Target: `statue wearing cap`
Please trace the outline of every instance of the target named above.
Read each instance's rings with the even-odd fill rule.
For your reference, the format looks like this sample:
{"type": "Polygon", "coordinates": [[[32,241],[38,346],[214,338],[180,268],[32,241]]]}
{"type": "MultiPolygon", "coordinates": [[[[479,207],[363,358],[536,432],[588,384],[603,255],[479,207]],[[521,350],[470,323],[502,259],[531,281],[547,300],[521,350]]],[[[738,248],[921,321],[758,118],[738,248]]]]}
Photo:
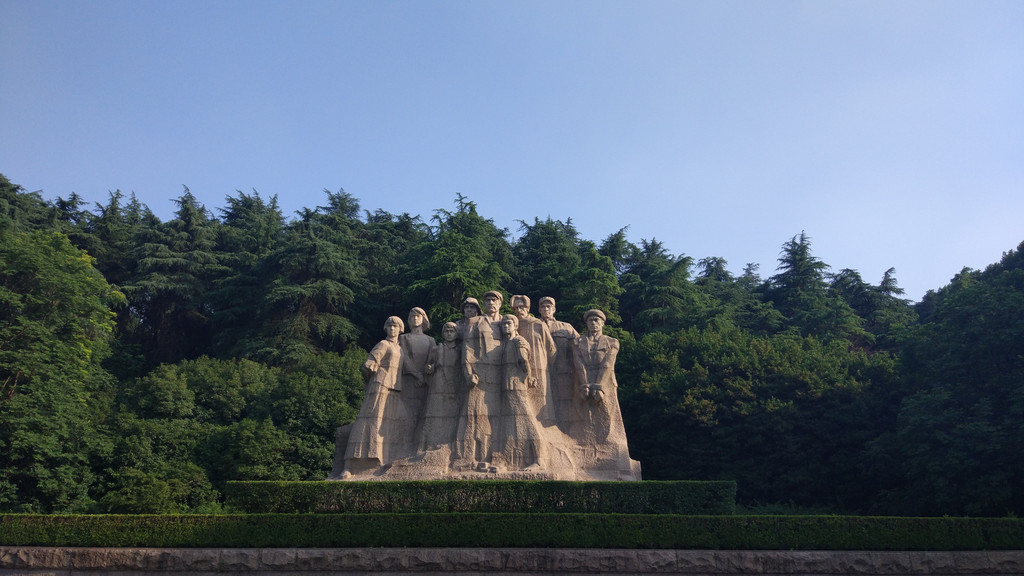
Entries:
{"type": "Polygon", "coordinates": [[[458,330],[458,339],[462,341],[468,328],[469,323],[472,319],[481,315],[481,308],[477,299],[472,297],[467,297],[462,303],[460,308],[464,317],[455,323],[458,330]]]}
{"type": "Polygon", "coordinates": [[[625,434],[617,399],[617,383],[614,371],[614,366],[620,346],[618,340],[603,334],[606,315],[600,309],[590,309],[583,315],[587,333],[576,340],[574,347],[575,373],[577,390],[570,428],[570,434],[582,442],[625,442],[625,434]]]}
{"type": "Polygon", "coordinates": [[[599,309],[588,310],[583,317],[587,332],[579,337],[572,326],[554,320],[554,299],[541,298],[541,321],[529,315],[530,301],[524,294],[511,297],[515,314],[499,315],[503,296],[499,291],[488,291],[480,301],[467,297],[462,303],[464,317],[458,324],[449,322],[442,328],[443,343],[437,344],[425,332],[430,326],[425,310],[415,307],[409,314],[409,334],[405,334],[402,319],[392,316],[385,324],[386,339],[375,347],[363,368],[368,378],[366,398],[354,423],[338,428],[333,479],[422,480],[426,479],[499,477],[529,480],[641,480],[640,464],[630,458],[618,402],[614,369],[620,342],[602,332],[607,316],[599,309]],[[566,389],[556,396],[546,389],[552,373],[557,374],[554,386],[566,389]],[[565,350],[560,350],[550,327],[554,327],[565,350]],[[559,408],[558,396],[566,395],[565,405],[559,408]],[[565,366],[559,369],[559,353],[565,366]]]}
{"type": "Polygon", "coordinates": [[[494,453],[497,434],[500,426],[501,405],[502,349],[502,333],[500,309],[503,297],[499,291],[489,291],[484,294],[482,315],[468,319],[462,343],[462,358],[464,382],[468,388],[466,409],[462,415],[457,430],[455,458],[456,467],[488,468],[494,453]]]}
{"type": "Polygon", "coordinates": [[[555,343],[545,323],[529,314],[530,298],[524,295],[513,295],[510,300],[518,323],[518,334],[529,343],[531,352],[530,357],[532,376],[537,380],[537,386],[529,391],[528,400],[537,418],[546,426],[555,424],[554,400],[549,377],[549,364],[556,351],[555,343]]]}
{"type": "Polygon", "coordinates": [[[540,320],[546,325],[555,345],[555,351],[549,360],[548,378],[550,385],[549,401],[553,405],[555,422],[564,432],[568,432],[568,426],[571,416],[571,404],[575,389],[574,376],[573,345],[579,334],[572,324],[555,319],[556,300],[548,295],[539,300],[538,309],[540,320]]]}

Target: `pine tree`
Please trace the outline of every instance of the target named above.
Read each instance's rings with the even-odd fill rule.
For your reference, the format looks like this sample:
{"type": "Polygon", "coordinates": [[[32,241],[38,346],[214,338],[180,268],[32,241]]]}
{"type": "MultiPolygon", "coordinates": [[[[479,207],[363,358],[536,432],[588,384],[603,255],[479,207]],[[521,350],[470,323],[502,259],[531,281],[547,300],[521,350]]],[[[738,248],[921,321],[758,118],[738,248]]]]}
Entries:
{"type": "Polygon", "coordinates": [[[214,310],[210,298],[214,284],[228,272],[215,249],[219,224],[186,188],[185,193],[175,201],[178,206],[174,221],[140,228],[138,236],[138,272],[124,287],[131,307],[137,314],[142,345],[148,361],[158,363],[172,363],[182,359],[198,357],[209,349],[211,341],[210,321],[214,310]]]}
{"type": "Polygon", "coordinates": [[[769,279],[766,294],[767,299],[788,319],[789,324],[803,335],[811,335],[825,340],[850,339],[863,343],[871,341],[871,336],[862,327],[862,321],[844,300],[833,294],[829,294],[825,275],[830,266],[811,254],[810,238],[802,232],[784,244],[779,260],[779,272],[769,279]]]}
{"type": "Polygon", "coordinates": [[[258,312],[266,296],[269,282],[265,275],[264,263],[285,239],[285,222],[275,196],[265,202],[256,191],[250,196],[239,191],[235,197],[227,197],[228,207],[220,210],[222,219],[217,245],[223,262],[230,271],[217,281],[210,296],[215,312],[212,318],[212,350],[219,356],[227,357],[246,354],[242,344],[250,335],[259,331],[261,318],[258,312]]]}
{"type": "Polygon", "coordinates": [[[357,218],[359,212],[358,201],[343,191],[336,193],[327,192],[329,205],[312,210],[302,210],[299,220],[288,226],[286,239],[266,258],[258,273],[269,283],[259,310],[261,329],[242,345],[247,355],[277,365],[293,365],[309,355],[328,351],[341,352],[360,337],[359,329],[350,317],[352,307],[366,292],[366,271],[359,257],[361,223],[357,218]]]}
{"type": "Polygon", "coordinates": [[[462,316],[458,306],[467,297],[481,298],[486,291],[497,290],[506,293],[512,277],[513,265],[512,251],[507,239],[507,231],[496,227],[492,221],[478,215],[475,203],[460,195],[457,200],[457,211],[437,210],[434,217],[433,237],[430,241],[421,243],[414,251],[414,260],[419,263],[413,271],[417,279],[409,288],[420,302],[429,303],[428,313],[433,323],[439,325],[462,316]]]}

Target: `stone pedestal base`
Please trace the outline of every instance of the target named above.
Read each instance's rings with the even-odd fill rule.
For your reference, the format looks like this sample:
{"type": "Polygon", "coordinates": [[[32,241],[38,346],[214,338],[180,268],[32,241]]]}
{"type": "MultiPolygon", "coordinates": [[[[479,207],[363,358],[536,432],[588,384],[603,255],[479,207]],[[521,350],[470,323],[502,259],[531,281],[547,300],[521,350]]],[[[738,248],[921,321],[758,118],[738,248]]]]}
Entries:
{"type": "Polygon", "coordinates": [[[412,456],[395,460],[383,466],[367,466],[362,462],[348,463],[348,475],[343,474],[346,467],[343,451],[348,435],[347,427],[340,427],[336,434],[337,443],[333,469],[327,480],[371,481],[376,480],[465,480],[470,479],[600,481],[641,481],[642,475],[640,463],[630,458],[625,445],[608,444],[584,447],[573,444],[569,438],[553,427],[545,428],[549,453],[544,466],[528,470],[508,469],[501,457],[477,467],[477,463],[454,463],[451,445],[439,446],[412,456]]]}
{"type": "Polygon", "coordinates": [[[481,574],[486,573],[608,575],[643,573],[701,575],[759,574],[786,575],[884,575],[961,574],[1024,575],[1024,551],[952,552],[736,551],[679,550],[454,548],[232,549],[82,548],[0,547],[0,575],[50,574],[55,575],[99,573],[111,576],[140,576],[150,574],[189,574],[200,575],[231,574],[290,575],[311,574],[325,576],[361,573],[390,574],[481,574]]]}

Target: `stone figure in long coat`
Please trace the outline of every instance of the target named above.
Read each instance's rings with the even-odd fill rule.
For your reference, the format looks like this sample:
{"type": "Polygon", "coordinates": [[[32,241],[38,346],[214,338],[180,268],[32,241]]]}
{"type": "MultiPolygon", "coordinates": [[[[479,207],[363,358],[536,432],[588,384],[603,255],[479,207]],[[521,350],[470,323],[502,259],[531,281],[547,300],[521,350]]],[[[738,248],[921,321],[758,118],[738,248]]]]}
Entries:
{"type": "Polygon", "coordinates": [[[435,340],[424,332],[430,328],[430,321],[425,311],[419,307],[413,307],[408,316],[408,332],[398,337],[403,356],[401,376],[403,392],[402,399],[407,417],[391,441],[394,450],[393,459],[413,455],[414,441],[417,436],[427,395],[426,382],[426,367],[429,353],[434,348],[435,340]]]}
{"type": "Polygon", "coordinates": [[[575,386],[574,377],[573,344],[579,335],[573,324],[555,319],[556,300],[548,295],[540,299],[538,307],[540,319],[547,327],[554,342],[556,351],[550,359],[548,376],[550,384],[551,394],[550,402],[554,405],[554,409],[556,423],[561,430],[568,432],[571,419],[571,409],[575,386]]]}
{"type": "Polygon", "coordinates": [[[532,373],[531,348],[528,340],[518,334],[518,317],[510,314],[502,317],[501,323],[503,336],[502,355],[503,380],[502,385],[501,444],[500,457],[502,465],[510,470],[539,470],[547,459],[547,446],[542,434],[540,424],[528,398],[528,393],[539,385],[532,373]]]}
{"type": "Polygon", "coordinates": [[[462,368],[460,360],[461,352],[458,343],[458,327],[454,322],[447,322],[442,329],[443,341],[432,348],[428,358],[426,367],[427,379],[427,399],[417,443],[419,451],[434,449],[454,442],[461,403],[457,400],[463,387],[462,368]]]}
{"type": "Polygon", "coordinates": [[[345,455],[345,467],[341,478],[352,477],[351,468],[367,469],[380,466],[392,460],[393,456],[390,452],[389,442],[395,431],[407,417],[402,402],[396,397],[401,390],[402,352],[397,340],[404,329],[403,320],[393,315],[385,321],[384,329],[386,337],[374,346],[361,369],[367,380],[364,400],[350,433],[345,455]]]}
{"type": "Polygon", "coordinates": [[[549,361],[556,353],[555,343],[549,330],[545,323],[529,314],[530,298],[524,295],[514,295],[511,299],[513,310],[518,321],[518,334],[527,340],[530,347],[530,355],[531,373],[537,384],[528,391],[527,398],[531,409],[543,425],[547,426],[555,423],[554,399],[549,378],[549,361]]]}
{"type": "Polygon", "coordinates": [[[585,312],[584,319],[588,332],[576,339],[573,352],[576,370],[575,422],[570,431],[572,436],[583,444],[604,443],[608,442],[625,444],[625,434],[617,397],[617,383],[614,370],[615,363],[620,346],[617,339],[602,334],[606,316],[602,311],[593,309],[585,312]]]}
{"type": "Polygon", "coordinates": [[[499,431],[501,406],[501,327],[499,310],[504,297],[498,291],[488,291],[483,298],[483,314],[469,319],[462,343],[463,378],[467,389],[465,406],[461,414],[457,431],[455,460],[457,467],[487,468],[494,453],[496,439],[494,435],[499,431]]]}

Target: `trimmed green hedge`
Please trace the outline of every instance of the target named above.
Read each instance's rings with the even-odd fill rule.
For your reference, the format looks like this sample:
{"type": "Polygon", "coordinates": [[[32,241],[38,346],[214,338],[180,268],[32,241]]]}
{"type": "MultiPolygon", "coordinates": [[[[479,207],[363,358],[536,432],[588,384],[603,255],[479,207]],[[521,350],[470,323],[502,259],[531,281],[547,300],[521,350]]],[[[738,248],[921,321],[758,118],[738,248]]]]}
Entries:
{"type": "Polygon", "coordinates": [[[729,515],[735,512],[736,483],[732,481],[600,482],[468,480],[464,481],[315,482],[228,482],[225,492],[226,502],[230,510],[253,513],[443,513],[453,512],[482,513],[526,512],[729,515]]]}
{"type": "Polygon", "coordinates": [[[500,547],[843,550],[1000,550],[1024,548],[1024,519],[854,517],[836,516],[714,516],[575,514],[258,514],[250,515],[193,515],[171,516],[143,515],[0,515],[0,545],[131,547],[500,547]]]}

